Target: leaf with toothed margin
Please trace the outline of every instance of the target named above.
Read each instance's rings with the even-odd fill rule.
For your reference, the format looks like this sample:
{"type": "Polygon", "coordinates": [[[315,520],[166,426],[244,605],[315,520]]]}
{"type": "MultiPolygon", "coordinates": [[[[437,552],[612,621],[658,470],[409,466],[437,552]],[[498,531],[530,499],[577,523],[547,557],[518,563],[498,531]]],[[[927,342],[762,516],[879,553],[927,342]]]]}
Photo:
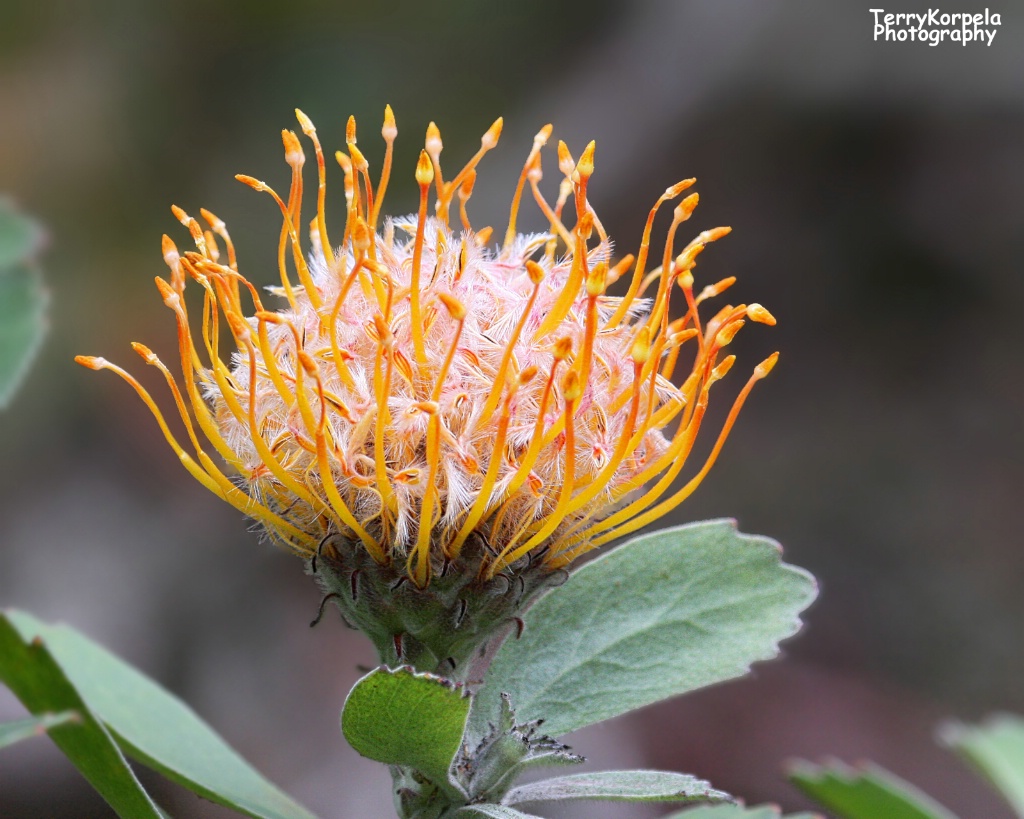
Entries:
{"type": "Polygon", "coordinates": [[[643,802],[732,802],[732,797],[721,791],[712,789],[708,783],[693,776],[679,773],[649,770],[622,770],[583,773],[533,782],[512,789],[502,800],[503,804],[514,805],[524,803],[569,800],[597,800],[643,802]]]}
{"type": "Polygon", "coordinates": [[[496,655],[475,698],[471,722],[471,735],[481,737],[496,719],[502,691],[510,695],[519,720],[545,719],[544,730],[554,737],[670,697],[745,674],[753,662],[775,658],[780,641],[795,634],[801,625],[799,615],[817,595],[813,578],[802,570],[782,562],[779,544],[767,538],[740,534],[731,520],[716,520],[676,527],[637,537],[579,568],[564,585],[548,593],[526,613],[522,638],[506,640],[496,655]]]}
{"type": "Polygon", "coordinates": [[[341,718],[342,731],[349,744],[363,756],[386,764],[408,767],[419,771],[438,787],[449,793],[459,793],[459,789],[450,781],[449,774],[453,762],[460,749],[472,700],[462,687],[443,678],[404,667],[394,670],[382,667],[372,671],[356,683],[345,702],[341,718]]]}

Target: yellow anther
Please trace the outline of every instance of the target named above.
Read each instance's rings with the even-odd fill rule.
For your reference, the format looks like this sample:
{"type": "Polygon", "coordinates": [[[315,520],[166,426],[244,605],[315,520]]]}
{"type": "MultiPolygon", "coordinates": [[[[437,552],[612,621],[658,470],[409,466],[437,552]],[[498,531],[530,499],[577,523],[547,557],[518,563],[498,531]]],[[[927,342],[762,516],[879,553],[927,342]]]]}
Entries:
{"type": "Polygon", "coordinates": [[[200,208],[200,214],[207,222],[211,228],[215,231],[223,230],[226,226],[223,220],[220,219],[214,214],[205,208],[200,208]]]}
{"type": "Polygon", "coordinates": [[[563,175],[567,177],[571,176],[576,167],[575,162],[567,146],[564,141],[559,140],[557,148],[558,160],[558,166],[563,175]]]}
{"type": "Polygon", "coordinates": [[[251,329],[245,320],[241,316],[228,311],[225,315],[232,331],[232,333],[242,341],[248,340],[251,336],[251,329]]]}
{"type": "MultiPolygon", "coordinates": [[[[398,131],[394,115],[391,107],[389,104],[385,106],[384,123],[382,127],[382,137],[388,142],[392,142],[397,136],[398,131]]],[[[353,127],[353,136],[355,135],[353,127]]]]}
{"type": "Polygon", "coordinates": [[[155,282],[159,293],[166,306],[172,309],[179,309],[181,302],[179,295],[165,280],[160,277],[155,277],[155,282]]]}
{"type": "Polygon", "coordinates": [[[737,320],[728,324],[717,333],[716,340],[716,344],[722,348],[730,344],[745,322],[741,320],[737,320]]]}
{"type": "Polygon", "coordinates": [[[545,277],[545,273],[542,267],[536,262],[532,260],[526,260],[526,269],[530,280],[535,286],[541,283],[545,277]]]}
{"type": "Polygon", "coordinates": [[[443,149],[443,144],[439,129],[435,123],[431,121],[426,129],[425,149],[432,159],[436,161],[443,149]]]}
{"type": "Polygon", "coordinates": [[[596,297],[603,294],[606,288],[606,282],[608,271],[608,265],[606,261],[601,261],[594,266],[588,273],[586,281],[586,288],[588,296],[592,297],[596,297]]]}
{"type": "Polygon", "coordinates": [[[532,365],[521,371],[518,377],[518,381],[521,386],[527,384],[531,381],[538,375],[538,366],[532,365]]]}
{"type": "Polygon", "coordinates": [[[711,381],[717,381],[724,377],[729,371],[735,363],[736,358],[733,354],[724,359],[712,370],[711,377],[711,381]]]}
{"type": "Polygon", "coordinates": [[[689,178],[680,181],[666,189],[665,193],[665,197],[669,199],[674,198],[696,183],[696,178],[689,178]]]}
{"type": "Polygon", "coordinates": [[[373,317],[373,324],[376,331],[377,338],[386,348],[393,344],[394,337],[386,321],[380,313],[375,313],[373,317]]]}
{"type": "Polygon", "coordinates": [[[754,376],[759,379],[766,377],[772,370],[775,366],[779,357],[779,353],[775,352],[770,356],[754,368],[754,376]]]}
{"type": "Polygon", "coordinates": [[[699,201],[699,193],[693,193],[686,197],[678,204],[674,210],[674,219],[680,222],[688,220],[697,206],[699,201]]]}
{"type": "Polygon", "coordinates": [[[775,326],[777,322],[774,316],[768,310],[758,303],[748,305],[746,313],[747,317],[753,321],[771,326],[775,326]]]}
{"type": "Polygon", "coordinates": [[[466,176],[460,186],[459,193],[460,197],[467,200],[471,195],[476,181],[477,175],[476,170],[471,170],[466,176]]]}
{"type": "Polygon", "coordinates": [[[425,150],[421,150],[415,173],[415,177],[418,184],[423,188],[428,187],[433,182],[434,176],[433,166],[429,156],[425,150]]]}
{"type": "Polygon", "coordinates": [[[93,356],[78,355],[74,357],[75,362],[82,366],[86,367],[93,370],[102,370],[110,364],[105,358],[93,356]]]}
{"type": "Polygon", "coordinates": [[[296,134],[290,130],[282,130],[281,135],[285,153],[285,159],[287,164],[294,167],[303,165],[305,160],[305,156],[296,134]]]}
{"type": "Polygon", "coordinates": [[[439,409],[438,403],[434,401],[421,401],[419,402],[415,402],[412,406],[418,410],[430,415],[435,415],[439,409]]]}
{"type": "Polygon", "coordinates": [[[698,304],[710,298],[716,297],[736,283],[736,278],[731,276],[725,278],[714,284],[709,285],[704,288],[696,299],[698,304]]]}
{"type": "Polygon", "coordinates": [[[153,364],[157,361],[157,357],[149,347],[137,342],[132,342],[131,345],[133,350],[145,360],[147,364],[153,364]]]}
{"type": "Polygon", "coordinates": [[[644,325],[640,330],[634,342],[631,347],[631,356],[633,361],[637,364],[646,364],[650,357],[651,353],[651,332],[649,326],[644,325]]]}
{"type": "Polygon", "coordinates": [[[717,240],[729,234],[733,229],[729,226],[721,226],[703,232],[699,235],[698,240],[703,243],[709,243],[717,240]]]}
{"type": "Polygon", "coordinates": [[[369,249],[372,239],[370,230],[365,221],[361,216],[357,216],[355,222],[352,235],[353,239],[353,246],[358,253],[364,253],[369,249]]]}
{"type": "Polygon", "coordinates": [[[315,376],[319,369],[317,364],[312,356],[306,350],[299,350],[298,357],[304,371],[311,376],[315,376]]]}
{"type": "Polygon", "coordinates": [[[586,147],[576,166],[576,170],[583,179],[589,178],[594,173],[594,155],[596,147],[596,142],[592,140],[586,147]]]}
{"type": "Polygon", "coordinates": [[[577,226],[577,230],[584,240],[589,240],[593,230],[594,222],[593,216],[590,211],[586,211],[580,218],[577,226]]]}
{"type": "Polygon", "coordinates": [[[556,361],[561,361],[566,359],[572,354],[572,339],[569,337],[562,337],[557,340],[553,348],[553,356],[556,361]]]}
{"type": "Polygon", "coordinates": [[[670,344],[677,346],[682,344],[698,335],[698,331],[694,328],[688,328],[688,329],[673,333],[670,338],[670,344]]]}
{"type": "Polygon", "coordinates": [[[575,402],[582,396],[582,388],[578,373],[574,370],[570,370],[565,376],[562,381],[562,394],[565,401],[570,402],[575,402]]]}
{"type": "Polygon", "coordinates": [[[349,156],[340,150],[335,153],[336,160],[347,176],[352,173],[352,162],[349,156]]]}
{"type": "Polygon", "coordinates": [[[266,189],[265,183],[250,176],[240,174],[236,174],[235,179],[255,190],[261,192],[265,191],[266,189]]]}
{"type": "Polygon", "coordinates": [[[356,121],[354,116],[351,114],[346,123],[346,145],[353,145],[357,143],[356,125],[356,121]]]}
{"type": "Polygon", "coordinates": [[[498,143],[503,127],[503,118],[499,117],[490,127],[481,139],[481,144],[483,149],[488,150],[493,149],[498,143]]]}
{"type": "Polygon", "coordinates": [[[355,144],[354,144],[349,147],[350,155],[352,159],[352,163],[354,168],[361,172],[368,170],[369,165],[364,156],[355,144]]]}
{"type": "Polygon", "coordinates": [[[457,321],[462,321],[466,318],[467,311],[465,307],[459,300],[448,294],[440,291],[437,295],[444,305],[453,319],[457,321]]]}
{"type": "Polygon", "coordinates": [[[166,264],[172,268],[177,264],[180,259],[180,254],[174,242],[165,233],[162,237],[162,253],[166,264]]]}
{"type": "Polygon", "coordinates": [[[297,119],[303,132],[308,136],[311,136],[316,131],[314,124],[306,114],[296,107],[295,114],[297,119]]]}

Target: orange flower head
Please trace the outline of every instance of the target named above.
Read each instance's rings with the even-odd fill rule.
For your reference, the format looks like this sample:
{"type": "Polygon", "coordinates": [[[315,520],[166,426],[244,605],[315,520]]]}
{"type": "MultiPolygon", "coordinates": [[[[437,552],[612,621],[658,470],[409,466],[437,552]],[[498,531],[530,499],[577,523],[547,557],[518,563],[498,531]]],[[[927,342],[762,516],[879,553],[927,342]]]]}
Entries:
{"type": "Polygon", "coordinates": [[[165,377],[188,441],[172,432],[151,395],[127,372],[101,358],[78,357],[88,367],[113,370],[128,381],[148,405],[184,466],[207,488],[262,524],[273,538],[305,557],[356,550],[422,589],[471,554],[478,582],[529,566],[555,572],[585,552],[636,530],[667,513],[688,497],[710,470],[753,384],[773,367],[777,354],[758,365],[738,396],[705,462],[679,482],[707,410],[710,390],[736,360],[725,350],[746,321],[775,324],[760,304],[729,306],[702,320],[699,306],[734,283],[731,277],[694,292],[694,272],[699,252],[730,229],[707,229],[678,251],[675,233],[698,204],[693,192],[676,205],[660,259],[650,258],[652,226],[660,206],[679,198],[696,180],[687,179],[665,190],[650,211],[636,256],[613,259],[612,245],[587,196],[596,156],[592,141],[577,160],[560,141],[557,162],[563,179],[553,204],[541,193],[541,153],[553,129],[548,125],[536,135],[513,194],[508,227],[500,244],[491,242],[492,229],[474,230],[467,212],[480,161],[499,142],[501,118],[487,130],[475,155],[453,177],[444,177],[440,130],[431,122],[414,174],[420,193],[418,213],[398,218],[381,216],[397,129],[389,106],[382,131],[386,150],[376,187],[349,120],[346,151],[335,154],[344,178],[345,220],[340,243],[329,239],[326,203],[327,164],[312,121],[297,111],[299,125],[315,149],[318,205],[303,243],[303,147],[296,132],[282,132],[292,183],[286,199],[260,180],[240,175],[241,182],[272,197],[283,216],[278,255],[280,286],[269,289],[285,306],[265,306],[261,292],[240,272],[225,222],[202,209],[205,226],[177,207],[172,211],[190,232],[196,250],[182,253],[165,235],[162,250],[171,275],[156,279],[161,298],[176,316],[182,376],[179,380],[146,346],[134,348],[165,377]],[[551,227],[544,234],[518,234],[516,218],[527,188],[551,227]],[[202,291],[201,312],[185,303],[186,281],[202,291]],[[606,292],[621,279],[622,296],[606,292]],[[450,215],[457,198],[458,224],[450,215]]]}

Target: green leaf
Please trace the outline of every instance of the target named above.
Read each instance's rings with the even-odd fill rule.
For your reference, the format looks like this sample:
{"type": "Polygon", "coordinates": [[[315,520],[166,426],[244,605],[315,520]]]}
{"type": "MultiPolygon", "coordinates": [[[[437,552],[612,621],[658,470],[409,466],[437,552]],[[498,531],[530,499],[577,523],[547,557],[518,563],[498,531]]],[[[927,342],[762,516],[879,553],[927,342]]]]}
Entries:
{"type": "Polygon", "coordinates": [[[991,781],[1004,796],[1019,816],[1024,817],[1024,721],[1019,717],[1007,714],[999,714],[989,717],[982,725],[974,726],[951,722],[940,728],[940,739],[966,759],[991,781]]]}
{"type": "Polygon", "coordinates": [[[72,710],[80,716],[79,722],[52,727],[50,737],[119,816],[135,819],[160,819],[162,814],[138,781],[115,742],[87,705],[54,657],[45,641],[32,634],[21,633],[6,616],[0,616],[0,679],[33,715],[72,710]]]}
{"type": "Polygon", "coordinates": [[[46,328],[44,315],[48,297],[39,271],[32,262],[20,261],[0,268],[0,409],[7,405],[25,374],[41,343],[46,328]]]}
{"type": "Polygon", "coordinates": [[[365,757],[388,764],[410,767],[419,771],[439,787],[450,792],[454,789],[449,780],[449,770],[461,746],[471,700],[462,687],[435,675],[415,672],[407,667],[391,670],[381,666],[358,681],[348,696],[341,717],[342,732],[352,747],[365,757]]]}
{"type": "Polygon", "coordinates": [[[0,268],[4,268],[16,263],[35,256],[42,248],[45,238],[45,233],[39,223],[20,212],[9,198],[0,196],[0,268]]]}
{"type": "Polygon", "coordinates": [[[527,814],[510,807],[497,804],[484,803],[461,808],[455,812],[454,817],[465,819],[542,819],[531,814],[527,814]]]}
{"type": "Polygon", "coordinates": [[[0,748],[7,746],[32,737],[46,734],[51,728],[71,722],[75,722],[80,719],[76,711],[66,711],[56,714],[44,713],[36,716],[16,721],[0,724],[0,748]]]}
{"type": "MultiPolygon", "coordinates": [[[[749,808],[741,805],[717,805],[713,806],[704,806],[686,810],[675,813],[664,819],[782,819],[781,811],[777,806],[771,805],[758,806],[749,808]]],[[[789,814],[784,819],[823,819],[819,814],[807,813],[789,814]]]]}
{"type": "Polygon", "coordinates": [[[718,520],[667,529],[633,539],[577,570],[565,585],[550,592],[526,613],[522,638],[507,640],[498,651],[476,698],[471,724],[473,736],[481,736],[497,717],[500,691],[510,694],[520,720],[545,719],[544,729],[554,737],[688,691],[745,674],[753,662],[777,656],[777,642],[794,634],[801,624],[798,615],[816,597],[815,582],[806,572],[781,562],[779,545],[766,538],[738,534],[732,521],[718,520]]]}
{"type": "Polygon", "coordinates": [[[43,246],[44,233],[38,223],[20,213],[9,199],[0,197],[0,409],[8,404],[38,348],[46,329],[44,316],[48,297],[34,258],[43,246]]]}
{"type": "Polygon", "coordinates": [[[956,819],[951,812],[912,785],[882,768],[870,764],[853,769],[837,761],[823,766],[816,766],[809,763],[798,763],[790,770],[789,775],[794,784],[806,794],[845,819],[956,819]]]}
{"type": "Polygon", "coordinates": [[[708,783],[690,775],[650,770],[632,770],[583,773],[548,779],[516,787],[503,798],[503,803],[512,805],[529,802],[584,799],[641,802],[702,801],[730,801],[731,797],[726,793],[712,789],[708,783]]]}
{"type": "Polygon", "coordinates": [[[260,819],[313,819],[311,814],[261,776],[182,701],[105,649],[69,627],[48,625],[23,612],[7,611],[5,618],[27,641],[40,636],[91,709],[113,733],[128,755],[192,791],[216,803],[260,819]]]}

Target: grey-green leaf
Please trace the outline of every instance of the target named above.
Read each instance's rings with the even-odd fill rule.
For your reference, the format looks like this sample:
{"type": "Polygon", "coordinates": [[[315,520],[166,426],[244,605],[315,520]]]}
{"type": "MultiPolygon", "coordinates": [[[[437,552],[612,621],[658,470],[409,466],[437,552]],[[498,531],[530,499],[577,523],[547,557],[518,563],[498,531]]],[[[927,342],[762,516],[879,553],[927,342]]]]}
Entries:
{"type": "Polygon", "coordinates": [[[997,714],[988,718],[981,725],[973,726],[952,722],[940,728],[940,739],[970,762],[998,788],[1019,816],[1024,817],[1024,719],[1008,714],[997,714]]]}
{"type": "Polygon", "coordinates": [[[118,815],[132,819],[159,819],[163,815],[138,781],[114,740],[90,709],[49,649],[47,643],[33,634],[23,633],[11,622],[8,615],[0,614],[0,679],[33,715],[73,710],[80,718],[75,722],[53,727],[49,736],[118,815]]]}
{"type": "Polygon", "coordinates": [[[23,612],[7,611],[6,618],[26,640],[41,637],[89,707],[113,733],[128,755],[209,800],[258,819],[312,819],[312,814],[261,776],[182,701],[100,646],[69,627],[48,625],[23,612]]]}
{"type": "Polygon", "coordinates": [[[0,269],[37,255],[42,248],[45,238],[45,233],[39,223],[22,213],[8,197],[0,196],[0,269]]]}
{"type": "Polygon", "coordinates": [[[484,803],[461,808],[454,813],[455,819],[480,819],[542,819],[532,814],[527,814],[507,806],[489,803],[484,803]]]}
{"type": "Polygon", "coordinates": [[[20,720],[0,724],[0,748],[4,747],[35,736],[45,735],[51,728],[71,722],[75,722],[80,719],[76,711],[64,711],[56,714],[46,713],[20,720]]]}
{"type": "Polygon", "coordinates": [[[8,404],[34,357],[45,333],[45,311],[48,298],[41,275],[34,262],[25,260],[0,267],[0,409],[8,404]]]}
{"type": "Polygon", "coordinates": [[[797,763],[789,772],[790,778],[799,789],[844,819],[955,819],[954,814],[912,785],[884,769],[870,764],[854,769],[839,762],[834,762],[820,767],[809,763],[797,763]]]}
{"type": "MultiPolygon", "coordinates": [[[[665,819],[782,819],[781,810],[775,805],[765,805],[748,808],[740,805],[715,805],[695,808],[682,811],[673,814],[665,819]]],[[[784,819],[823,819],[819,814],[806,813],[788,814],[784,819]]]]}
{"type": "Polygon", "coordinates": [[[521,720],[545,719],[544,730],[554,737],[682,693],[746,674],[751,664],[778,655],[778,643],[800,629],[799,614],[817,595],[814,580],[805,572],[782,562],[779,545],[767,538],[739,534],[733,521],[716,520],[667,529],[633,539],[577,570],[565,585],[550,592],[527,613],[521,639],[508,639],[498,651],[477,697],[470,723],[475,737],[497,718],[500,692],[508,692],[521,720]]]}
{"type": "Polygon", "coordinates": [[[374,670],[358,681],[348,696],[341,717],[342,732],[354,749],[365,757],[388,764],[411,767],[419,771],[440,788],[452,791],[448,773],[459,749],[472,701],[464,689],[441,677],[404,668],[393,670],[382,667],[374,670]]]}
{"type": "Polygon", "coordinates": [[[601,800],[638,802],[731,801],[730,795],[714,789],[705,781],[687,774],[649,770],[626,770],[620,771],[590,772],[553,778],[527,784],[514,788],[502,800],[504,804],[514,805],[529,802],[568,800],[601,800]]]}

